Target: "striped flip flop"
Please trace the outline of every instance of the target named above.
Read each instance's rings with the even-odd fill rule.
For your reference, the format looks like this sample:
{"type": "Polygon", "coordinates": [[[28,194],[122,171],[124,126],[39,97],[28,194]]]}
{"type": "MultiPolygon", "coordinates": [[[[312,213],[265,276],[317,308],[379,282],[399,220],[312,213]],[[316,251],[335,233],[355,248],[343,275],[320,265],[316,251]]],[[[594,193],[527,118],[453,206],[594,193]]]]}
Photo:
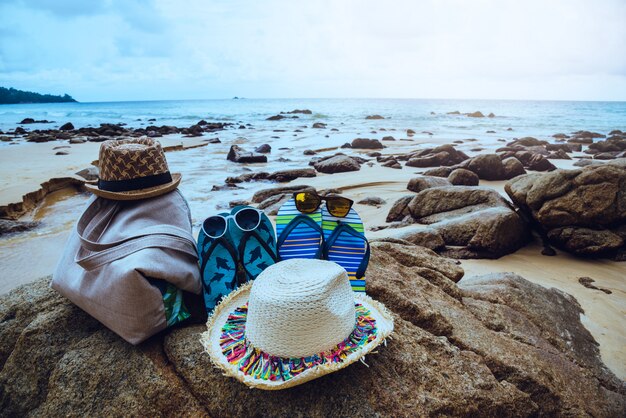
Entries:
{"type": "Polygon", "coordinates": [[[276,232],[278,237],[277,242],[278,255],[280,260],[286,260],[294,258],[315,259],[321,259],[324,237],[322,230],[322,214],[319,208],[314,212],[309,214],[304,214],[298,211],[295,204],[295,200],[292,198],[281,206],[276,217],[276,232]]]}
{"type": "Polygon", "coordinates": [[[365,292],[365,272],[369,262],[370,250],[369,243],[365,236],[363,223],[360,217],[356,212],[354,208],[351,208],[347,216],[342,218],[332,216],[327,210],[326,205],[322,205],[322,226],[325,242],[323,254],[323,259],[335,262],[344,268],[348,274],[353,291],[365,292]]]}

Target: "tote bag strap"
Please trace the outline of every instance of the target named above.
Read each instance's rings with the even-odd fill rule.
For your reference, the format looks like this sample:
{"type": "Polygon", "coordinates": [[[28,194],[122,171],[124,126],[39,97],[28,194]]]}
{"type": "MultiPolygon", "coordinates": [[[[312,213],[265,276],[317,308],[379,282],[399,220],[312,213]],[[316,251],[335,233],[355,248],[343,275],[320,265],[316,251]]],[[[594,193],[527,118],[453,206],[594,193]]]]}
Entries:
{"type": "Polygon", "coordinates": [[[120,259],[141,250],[149,248],[159,248],[172,250],[187,254],[197,260],[197,252],[195,246],[190,244],[190,242],[186,239],[169,235],[154,234],[140,237],[124,242],[116,246],[88,255],[81,257],[81,251],[77,255],[75,261],[83,268],[88,271],[120,259]]]}

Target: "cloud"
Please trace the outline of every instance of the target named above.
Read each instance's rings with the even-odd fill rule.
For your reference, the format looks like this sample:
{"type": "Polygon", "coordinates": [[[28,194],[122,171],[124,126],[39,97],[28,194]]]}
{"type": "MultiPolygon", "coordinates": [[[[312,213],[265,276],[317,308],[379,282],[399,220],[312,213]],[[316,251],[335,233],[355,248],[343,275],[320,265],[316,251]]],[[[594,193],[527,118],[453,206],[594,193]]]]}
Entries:
{"type": "Polygon", "coordinates": [[[279,0],[263,2],[233,0],[228,2],[156,0],[108,0],[101,2],[24,0],[17,2],[0,2],[0,83],[33,90],[61,89],[83,100],[97,100],[229,97],[235,95],[250,97],[436,97],[463,98],[626,99],[626,3],[619,0],[556,0],[552,1],[476,0],[472,2],[457,0],[396,1],[392,3],[364,0],[297,2],[279,0]]]}

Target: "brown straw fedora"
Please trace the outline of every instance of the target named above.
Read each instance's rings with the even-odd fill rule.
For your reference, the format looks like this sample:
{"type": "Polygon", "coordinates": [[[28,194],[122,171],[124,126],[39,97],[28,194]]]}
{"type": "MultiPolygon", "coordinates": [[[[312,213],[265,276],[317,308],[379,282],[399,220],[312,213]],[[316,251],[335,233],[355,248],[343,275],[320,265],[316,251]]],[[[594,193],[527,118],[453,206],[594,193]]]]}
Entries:
{"type": "Polygon", "coordinates": [[[160,143],[150,138],[138,138],[140,139],[110,140],[106,141],[101,144],[99,155],[99,178],[96,184],[85,184],[87,189],[98,196],[114,200],[136,200],[154,197],[167,193],[177,188],[182,178],[181,173],[170,173],[166,159],[160,143]]]}

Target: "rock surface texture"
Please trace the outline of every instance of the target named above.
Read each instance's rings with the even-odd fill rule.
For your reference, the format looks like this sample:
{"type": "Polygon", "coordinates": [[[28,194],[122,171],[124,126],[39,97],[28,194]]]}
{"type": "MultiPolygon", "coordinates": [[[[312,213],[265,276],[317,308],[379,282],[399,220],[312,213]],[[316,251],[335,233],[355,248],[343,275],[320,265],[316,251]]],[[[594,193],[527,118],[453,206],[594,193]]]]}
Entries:
{"type": "Polygon", "coordinates": [[[365,359],[369,367],[359,363],[295,388],[274,392],[252,390],[215,370],[199,341],[204,325],[192,324],[162,333],[133,348],[48,287],[48,278],[17,289],[0,298],[0,416],[117,416],[121,415],[178,416],[531,416],[543,415],[594,416],[622,416],[626,405],[626,387],[600,362],[597,344],[578,319],[582,310],[573,298],[557,290],[544,288],[512,274],[462,279],[463,270],[453,262],[421,247],[381,242],[372,244],[372,257],[368,274],[368,294],[384,303],[393,313],[396,322],[393,338],[365,359]]]}
{"type": "Polygon", "coordinates": [[[394,203],[387,217],[387,222],[401,221],[429,225],[431,231],[441,236],[435,242],[443,241],[445,246],[437,246],[436,250],[441,254],[455,258],[497,258],[515,251],[523,246],[529,238],[529,227],[523,220],[495,190],[486,187],[445,185],[449,180],[436,177],[422,176],[411,180],[407,188],[418,193],[412,196],[404,196],[394,203]]]}
{"type": "Polygon", "coordinates": [[[553,245],[580,256],[604,256],[626,261],[626,159],[617,159],[607,163],[590,165],[580,170],[559,170],[545,174],[534,173],[515,178],[506,184],[505,189],[515,204],[530,215],[547,235],[553,245]]]}

